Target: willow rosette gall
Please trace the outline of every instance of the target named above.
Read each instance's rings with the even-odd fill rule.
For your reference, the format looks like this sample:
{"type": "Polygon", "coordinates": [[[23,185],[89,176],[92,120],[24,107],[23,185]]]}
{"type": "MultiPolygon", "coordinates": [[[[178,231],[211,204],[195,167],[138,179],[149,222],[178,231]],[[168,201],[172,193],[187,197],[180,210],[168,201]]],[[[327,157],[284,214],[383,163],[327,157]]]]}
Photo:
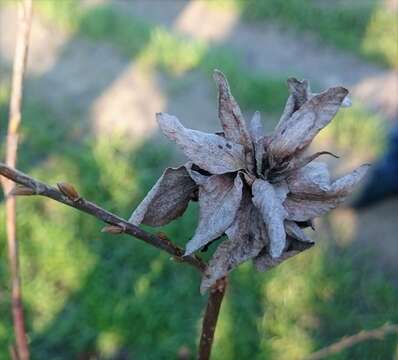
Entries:
{"type": "Polygon", "coordinates": [[[129,221],[137,226],[142,223],[152,226],[162,226],[182,215],[192,199],[196,197],[199,203],[199,222],[193,238],[187,241],[185,255],[192,254],[224,234],[228,237],[217,247],[202,278],[201,289],[202,294],[219,279],[245,261],[252,260],[259,271],[266,271],[287,259],[311,247],[314,243],[302,229],[312,225],[313,219],[326,213],[344,201],[367,171],[367,164],[336,180],[332,181],[326,164],[315,159],[324,154],[334,155],[326,151],[308,155],[307,149],[318,132],[330,123],[341,107],[349,106],[348,90],[342,87],[332,87],[318,94],[312,93],[308,81],[291,78],[287,80],[289,96],[279,122],[272,133],[268,134],[264,131],[259,112],[255,113],[248,125],[245,120],[239,107],[232,94],[226,78],[222,72],[215,70],[213,76],[218,89],[218,114],[223,132],[211,134],[185,128],[176,117],[165,113],[157,113],[157,121],[162,132],[180,147],[190,161],[176,168],[167,168],[163,174],[133,213],[129,221]]]}

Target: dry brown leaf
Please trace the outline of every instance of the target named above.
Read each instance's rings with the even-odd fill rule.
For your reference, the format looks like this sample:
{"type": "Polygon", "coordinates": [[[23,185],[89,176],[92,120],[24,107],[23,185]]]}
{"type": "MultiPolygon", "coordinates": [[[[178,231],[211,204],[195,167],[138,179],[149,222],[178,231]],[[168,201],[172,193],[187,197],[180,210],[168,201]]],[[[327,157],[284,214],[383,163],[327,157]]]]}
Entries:
{"type": "Polygon", "coordinates": [[[295,222],[293,221],[285,220],[285,229],[287,234],[291,237],[297,240],[304,242],[314,243],[314,241],[306,235],[302,228],[295,222]]]}
{"type": "Polygon", "coordinates": [[[288,247],[279,258],[273,259],[266,251],[262,251],[257,257],[253,259],[253,262],[257,270],[257,271],[264,272],[269,270],[285,261],[290,258],[312,247],[314,243],[304,242],[298,241],[290,237],[287,238],[288,247]]]}
{"type": "Polygon", "coordinates": [[[285,159],[308,146],[319,131],[323,129],[333,118],[339,109],[342,102],[348,93],[346,89],[342,87],[329,88],[324,92],[313,97],[309,100],[287,120],[280,124],[273,135],[273,138],[267,150],[269,151],[276,164],[280,163],[285,159]]]}
{"type": "Polygon", "coordinates": [[[293,173],[288,177],[287,181],[290,192],[297,194],[317,194],[326,192],[330,190],[331,181],[328,168],[326,163],[320,162],[311,162],[293,173]]]}
{"type": "Polygon", "coordinates": [[[252,142],[255,143],[257,142],[265,136],[265,131],[261,120],[261,116],[259,111],[256,111],[253,116],[250,122],[250,126],[249,129],[252,142]]]}
{"type": "Polygon", "coordinates": [[[286,103],[282,114],[277,126],[276,127],[276,131],[288,120],[289,120],[293,113],[296,111],[311,97],[310,88],[308,81],[306,80],[301,81],[301,82],[294,78],[289,78],[287,81],[288,89],[290,94],[286,103]]]}
{"type": "Polygon", "coordinates": [[[187,243],[186,248],[185,255],[191,254],[205,245],[223,234],[232,223],[235,217],[241,201],[243,184],[239,174],[234,178],[228,175],[212,175],[199,189],[199,205],[200,209],[199,218],[199,222],[194,237],[187,243]]]}
{"type": "MultiPolygon", "coordinates": [[[[306,187],[304,188],[306,192],[301,192],[299,186],[295,191],[289,194],[283,204],[288,214],[286,219],[297,221],[306,221],[321,216],[345,201],[346,197],[352,192],[355,187],[367,172],[368,165],[364,165],[333,182],[330,186],[326,186],[326,182],[321,179],[324,174],[317,178],[317,182],[307,183],[306,187]],[[314,191],[312,193],[308,191],[308,187],[313,187],[314,191]]],[[[304,181],[311,181],[308,178],[304,181]]]]}
{"type": "Polygon", "coordinates": [[[302,107],[305,103],[307,101],[312,97],[310,86],[308,81],[304,80],[300,81],[295,78],[292,77],[287,80],[288,87],[289,91],[289,93],[293,96],[295,104],[294,107],[294,111],[296,111],[302,107]]]}
{"type": "Polygon", "coordinates": [[[203,276],[201,287],[202,294],[219,279],[226,275],[235,268],[242,263],[257,256],[265,244],[263,240],[256,236],[251,236],[251,218],[256,210],[252,204],[249,192],[247,190],[244,195],[236,217],[232,225],[226,231],[228,239],[219,245],[212,258],[203,276]]]}
{"type": "Polygon", "coordinates": [[[266,225],[267,233],[270,243],[270,253],[272,258],[278,258],[282,253],[286,245],[286,235],[284,227],[284,221],[287,215],[285,210],[273,186],[265,180],[256,179],[252,186],[253,202],[260,212],[266,225]]]}
{"type": "Polygon", "coordinates": [[[147,195],[135,210],[128,221],[137,226],[142,223],[152,226],[161,226],[166,224],[183,214],[188,205],[191,195],[197,187],[195,183],[191,178],[185,166],[181,166],[177,168],[167,168],[163,174],[147,195]]]}
{"type": "Polygon", "coordinates": [[[213,134],[209,134],[194,130],[187,129],[180,123],[176,117],[165,113],[157,113],[157,120],[162,131],[169,139],[177,143],[188,158],[201,168],[215,174],[221,174],[236,171],[245,168],[245,154],[242,145],[231,142],[220,136],[213,134]]]}
{"type": "Polygon", "coordinates": [[[240,144],[247,149],[252,149],[249,133],[247,129],[246,123],[239,106],[232,95],[228,82],[224,74],[218,70],[214,70],[213,75],[214,80],[218,88],[219,114],[219,118],[226,138],[235,143],[240,144]]]}

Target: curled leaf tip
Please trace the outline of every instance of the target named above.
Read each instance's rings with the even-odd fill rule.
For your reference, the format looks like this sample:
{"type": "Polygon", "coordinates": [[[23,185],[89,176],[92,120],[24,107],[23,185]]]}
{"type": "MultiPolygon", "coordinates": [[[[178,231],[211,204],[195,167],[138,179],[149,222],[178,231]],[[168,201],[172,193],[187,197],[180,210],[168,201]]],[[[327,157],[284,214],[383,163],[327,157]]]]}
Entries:
{"type": "Polygon", "coordinates": [[[352,106],[352,102],[350,98],[348,97],[350,96],[346,96],[343,100],[341,106],[345,108],[350,107],[352,106]]]}
{"type": "Polygon", "coordinates": [[[213,77],[215,77],[225,79],[225,76],[223,72],[218,69],[214,69],[213,72],[213,77]]]}
{"type": "Polygon", "coordinates": [[[329,155],[337,159],[338,159],[341,157],[331,152],[327,151],[323,151],[322,154],[323,155],[329,155]]]}

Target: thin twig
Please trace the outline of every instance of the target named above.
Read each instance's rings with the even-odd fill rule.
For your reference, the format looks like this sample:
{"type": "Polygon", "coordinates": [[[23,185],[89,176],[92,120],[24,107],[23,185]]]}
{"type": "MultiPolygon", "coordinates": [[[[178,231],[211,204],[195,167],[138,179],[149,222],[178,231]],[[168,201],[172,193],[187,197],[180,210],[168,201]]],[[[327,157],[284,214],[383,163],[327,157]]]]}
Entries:
{"type": "Polygon", "coordinates": [[[378,328],[371,330],[364,330],[352,336],[344,337],[339,341],[316,352],[307,357],[306,360],[317,360],[322,359],[326,357],[340,352],[359,343],[369,340],[374,339],[379,340],[383,339],[386,335],[394,333],[398,333],[398,324],[386,324],[378,328]]]}
{"type": "Polygon", "coordinates": [[[222,278],[211,288],[205,312],[203,319],[202,331],[200,340],[198,356],[198,360],[206,360],[210,359],[211,351],[213,343],[219,313],[220,309],[225,293],[227,285],[227,278],[222,278]]]}
{"type": "MultiPolygon", "coordinates": [[[[6,153],[6,163],[10,166],[15,167],[17,158],[18,140],[18,131],[21,120],[21,109],[23,89],[23,80],[27,61],[32,10],[32,0],[24,0],[19,4],[18,15],[18,25],[15,54],[13,68],[12,82],[7,140],[6,153]]],[[[16,343],[15,349],[16,357],[20,360],[29,360],[29,350],[26,336],[22,297],[18,250],[18,243],[16,233],[16,202],[14,197],[8,197],[6,203],[6,222],[8,245],[8,254],[10,266],[12,301],[12,309],[13,321],[16,343]]],[[[12,186],[11,182],[3,181],[3,191],[7,193],[12,186]]]]}
{"type": "Polygon", "coordinates": [[[33,190],[34,194],[46,197],[74,208],[91,215],[108,224],[118,227],[122,230],[118,233],[126,233],[168,253],[174,257],[178,261],[186,263],[196,268],[202,273],[207,265],[198,257],[194,255],[188,256],[183,256],[183,250],[174,244],[164,236],[159,236],[149,233],[130,223],[126,220],[104,209],[92,202],[86,200],[80,196],[74,199],[71,193],[68,198],[65,182],[63,185],[63,192],[4,164],[0,163],[0,174],[14,182],[33,190]]]}

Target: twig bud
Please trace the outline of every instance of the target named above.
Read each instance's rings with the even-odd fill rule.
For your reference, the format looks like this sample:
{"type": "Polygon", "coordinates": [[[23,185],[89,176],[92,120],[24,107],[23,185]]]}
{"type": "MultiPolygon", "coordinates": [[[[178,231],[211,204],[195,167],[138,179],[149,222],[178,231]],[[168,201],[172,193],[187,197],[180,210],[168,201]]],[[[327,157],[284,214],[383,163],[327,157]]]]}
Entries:
{"type": "Polygon", "coordinates": [[[14,196],[24,196],[35,195],[36,193],[36,191],[34,189],[27,187],[23,185],[17,185],[10,191],[9,195],[14,196]]]}
{"type": "Polygon", "coordinates": [[[105,233],[116,234],[120,234],[124,232],[124,229],[122,227],[113,225],[109,225],[102,228],[101,232],[105,233]]]}
{"type": "Polygon", "coordinates": [[[57,183],[57,186],[60,191],[71,200],[75,202],[81,199],[81,197],[80,195],[74,187],[74,186],[68,183],[64,182],[59,182],[61,183],[57,183]]]}

